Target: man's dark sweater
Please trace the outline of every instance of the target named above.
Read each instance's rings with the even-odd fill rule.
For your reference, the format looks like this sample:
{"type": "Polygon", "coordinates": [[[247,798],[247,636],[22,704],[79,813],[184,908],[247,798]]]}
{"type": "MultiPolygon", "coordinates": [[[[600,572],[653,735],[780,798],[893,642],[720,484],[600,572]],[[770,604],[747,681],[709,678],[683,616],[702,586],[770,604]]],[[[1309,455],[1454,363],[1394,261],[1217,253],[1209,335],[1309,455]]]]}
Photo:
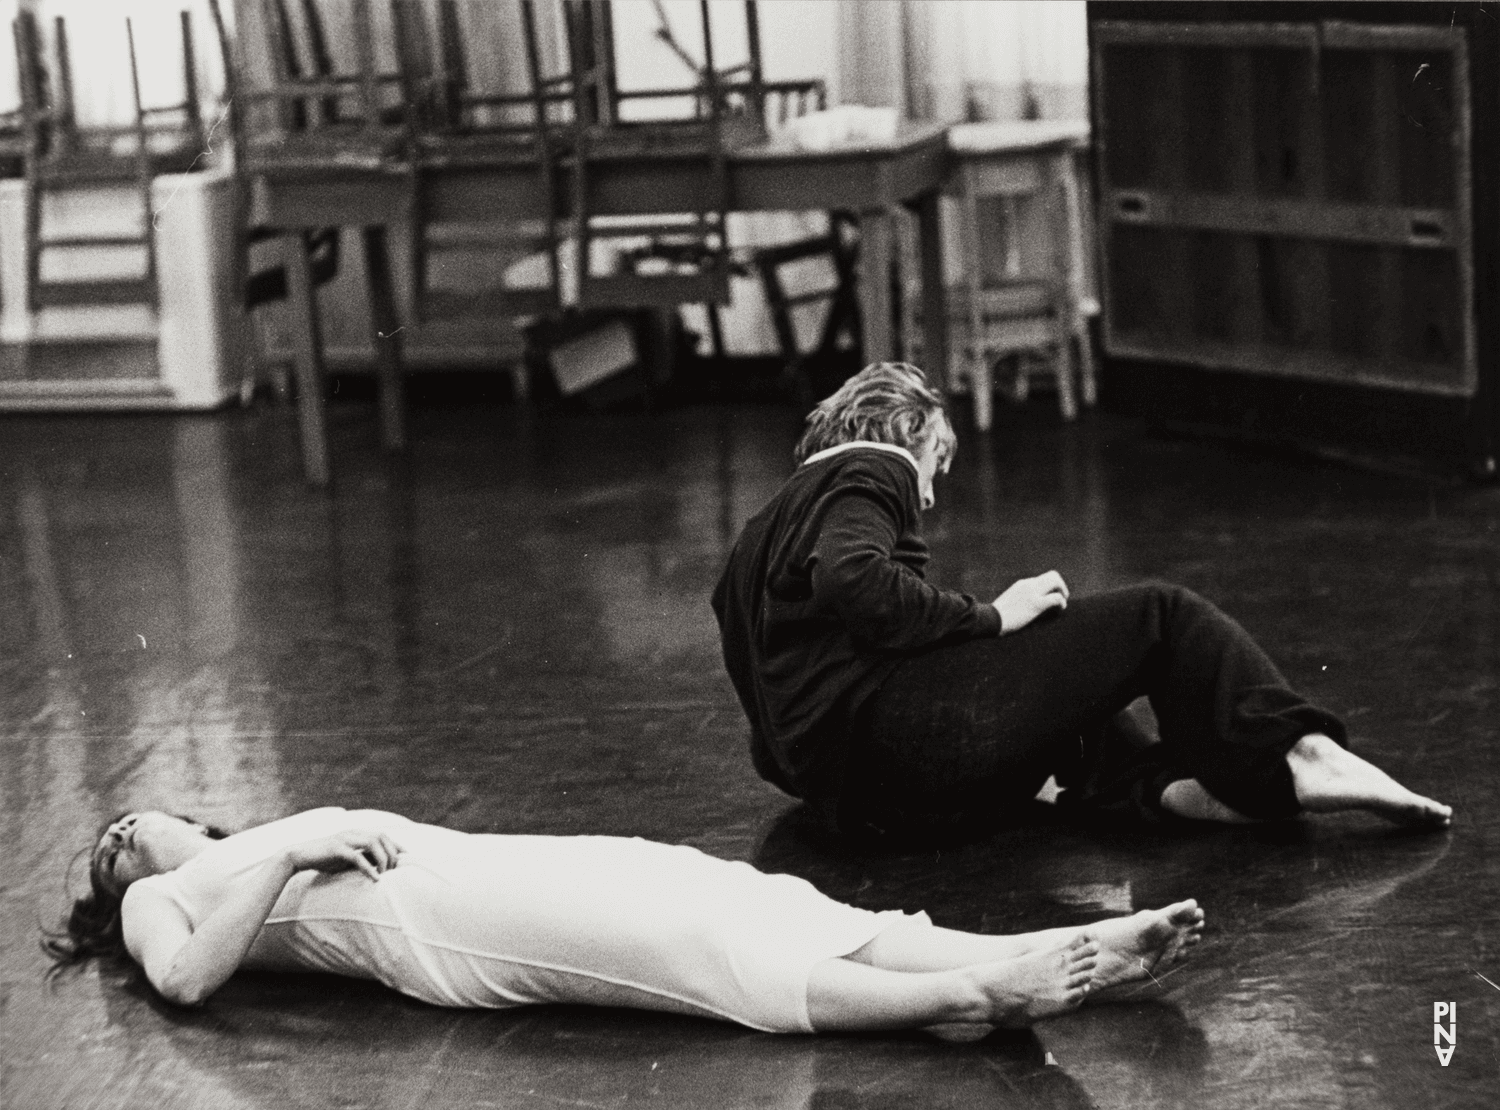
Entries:
{"type": "Polygon", "coordinates": [[[816,802],[835,799],[843,770],[850,718],[904,657],[933,646],[1000,634],[998,610],[965,594],[937,589],[923,580],[929,550],[921,538],[918,475],[910,455],[876,445],[852,445],[805,463],[743,530],[713,596],[726,668],[751,724],[752,761],[762,777],[794,795],[816,802]]]}

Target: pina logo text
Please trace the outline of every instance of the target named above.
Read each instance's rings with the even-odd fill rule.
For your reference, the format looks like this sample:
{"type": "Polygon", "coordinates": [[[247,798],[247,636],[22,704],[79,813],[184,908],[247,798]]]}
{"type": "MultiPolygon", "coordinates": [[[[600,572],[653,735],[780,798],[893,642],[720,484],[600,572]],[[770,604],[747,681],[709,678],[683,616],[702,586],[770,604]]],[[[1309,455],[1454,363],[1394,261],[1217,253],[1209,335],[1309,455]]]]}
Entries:
{"type": "Polygon", "coordinates": [[[1456,1003],[1446,1002],[1434,1002],[1434,1045],[1440,1064],[1446,1067],[1452,1058],[1456,1045],[1456,1003]],[[1446,1017],[1448,1025],[1442,1024],[1446,1017]]]}

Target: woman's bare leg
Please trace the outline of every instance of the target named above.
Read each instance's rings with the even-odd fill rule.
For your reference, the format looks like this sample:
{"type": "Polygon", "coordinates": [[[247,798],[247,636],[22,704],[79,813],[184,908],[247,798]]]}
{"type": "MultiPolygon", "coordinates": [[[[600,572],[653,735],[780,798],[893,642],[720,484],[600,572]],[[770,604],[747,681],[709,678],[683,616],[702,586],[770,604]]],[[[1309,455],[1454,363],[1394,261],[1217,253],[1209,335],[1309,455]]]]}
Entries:
{"type": "MultiPolygon", "coordinates": [[[[1304,811],[1322,813],[1364,809],[1399,824],[1446,828],[1451,822],[1451,807],[1412,792],[1373,765],[1321,734],[1309,734],[1301,739],[1286,755],[1298,801],[1304,811]]],[[[1213,797],[1195,778],[1171,782],[1161,795],[1162,807],[1184,818],[1229,823],[1246,823],[1252,821],[1213,797]]]]}
{"type": "Polygon", "coordinates": [[[1081,928],[1067,928],[1012,935],[977,934],[933,926],[918,921],[906,920],[894,923],[861,948],[848,956],[848,960],[885,970],[910,973],[953,970],[980,964],[1003,961],[1062,946],[1085,930],[1081,928]]]}
{"type": "Polygon", "coordinates": [[[916,972],[893,971],[845,958],[825,960],[813,967],[808,984],[808,1011],[813,1028],[819,1032],[915,1028],[949,1024],[990,1024],[1016,1028],[1070,1011],[1080,1005],[1089,992],[1099,954],[1099,946],[1080,933],[1069,944],[1005,960],[945,970],[916,972]]]}
{"type": "Polygon", "coordinates": [[[1097,922],[1081,927],[1066,927],[1010,936],[973,934],[910,922],[895,923],[846,959],[886,971],[920,973],[961,969],[974,965],[1015,959],[1056,950],[1084,936],[1099,943],[1100,955],[1094,990],[1145,978],[1183,958],[1187,949],[1200,942],[1205,916],[1194,900],[1187,900],[1162,908],[1097,922]]]}

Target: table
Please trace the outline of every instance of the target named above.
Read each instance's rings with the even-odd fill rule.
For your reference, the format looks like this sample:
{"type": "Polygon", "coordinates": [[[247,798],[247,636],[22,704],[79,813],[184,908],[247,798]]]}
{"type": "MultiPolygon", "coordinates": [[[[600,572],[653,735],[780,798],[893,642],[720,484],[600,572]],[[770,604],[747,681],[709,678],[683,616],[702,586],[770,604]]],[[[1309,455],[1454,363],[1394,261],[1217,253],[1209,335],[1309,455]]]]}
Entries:
{"type": "MultiPolygon", "coordinates": [[[[889,142],[838,145],[826,150],[809,150],[775,140],[727,152],[730,211],[798,211],[840,209],[857,212],[862,224],[859,282],[864,349],[870,361],[894,356],[889,271],[893,238],[892,213],[903,205],[917,210],[920,241],[926,369],[940,388],[947,375],[946,297],[942,279],[939,196],[951,158],[943,124],[904,124],[889,142]]],[[[396,302],[384,229],[411,217],[413,172],[397,163],[352,158],[319,169],[282,173],[266,168],[249,171],[251,220],[286,232],[289,291],[298,337],[297,371],[302,399],[304,462],[310,483],[325,486],[330,477],[321,393],[322,359],[312,287],[297,239],[302,229],[334,225],[363,227],[381,382],[382,440],[389,450],[402,446],[399,373],[401,315],[411,309],[396,302]]],[[[700,210],[711,186],[705,158],[620,149],[590,160],[590,213],[607,216],[648,215],[700,210]]],[[[421,168],[424,215],[434,222],[471,218],[475,212],[545,213],[549,198],[542,197],[535,167],[498,161],[493,165],[460,163],[421,168]]],[[[565,161],[551,203],[560,218],[571,216],[571,190],[565,161]]]]}

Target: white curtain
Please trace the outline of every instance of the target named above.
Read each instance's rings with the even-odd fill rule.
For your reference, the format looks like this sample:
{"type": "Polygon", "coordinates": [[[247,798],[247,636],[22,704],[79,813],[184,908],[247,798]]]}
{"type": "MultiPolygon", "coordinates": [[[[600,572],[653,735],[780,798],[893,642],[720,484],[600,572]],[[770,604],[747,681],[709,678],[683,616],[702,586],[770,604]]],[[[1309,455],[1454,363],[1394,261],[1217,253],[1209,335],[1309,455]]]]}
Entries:
{"type": "Polygon", "coordinates": [[[934,2],[903,0],[907,112],[913,118],[949,121],[1037,118],[1086,118],[1088,67],[1085,6],[1080,0],[943,0],[934,2]]]}

